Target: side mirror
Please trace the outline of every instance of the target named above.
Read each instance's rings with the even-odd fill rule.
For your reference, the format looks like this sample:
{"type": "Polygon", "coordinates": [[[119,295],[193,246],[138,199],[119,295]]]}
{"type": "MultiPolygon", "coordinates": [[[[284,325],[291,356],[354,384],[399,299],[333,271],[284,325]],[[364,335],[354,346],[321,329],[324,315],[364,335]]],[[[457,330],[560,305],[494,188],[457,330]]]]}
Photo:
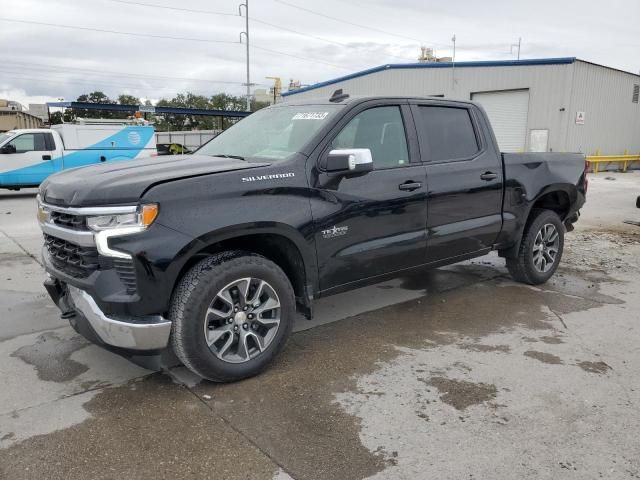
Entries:
{"type": "Polygon", "coordinates": [[[330,151],[327,159],[326,168],[327,171],[333,173],[358,174],[369,172],[373,170],[373,161],[371,151],[366,149],[337,149],[330,151]]]}
{"type": "Polygon", "coordinates": [[[12,154],[16,153],[16,149],[14,145],[10,144],[7,144],[0,148],[0,153],[5,154],[12,154]]]}

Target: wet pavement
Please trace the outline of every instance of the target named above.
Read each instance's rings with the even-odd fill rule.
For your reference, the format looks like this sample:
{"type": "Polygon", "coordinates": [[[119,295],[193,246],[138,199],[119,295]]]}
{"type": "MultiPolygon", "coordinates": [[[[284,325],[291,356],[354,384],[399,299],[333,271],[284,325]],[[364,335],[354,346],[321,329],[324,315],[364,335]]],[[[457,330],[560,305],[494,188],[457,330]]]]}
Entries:
{"type": "Polygon", "coordinates": [[[576,230],[567,236],[564,260],[555,278],[539,288],[513,283],[495,254],[446,268],[427,271],[318,301],[315,321],[301,320],[282,354],[262,376],[223,386],[203,381],[179,367],[167,373],[151,373],[84,341],[70,329],[45,297],[39,284],[43,276],[38,261],[40,239],[34,219],[34,196],[27,194],[0,195],[0,386],[0,479],[115,479],[204,478],[227,479],[387,479],[640,478],[640,470],[640,272],[640,228],[622,224],[624,218],[640,218],[634,199],[640,192],[640,173],[592,176],[589,201],[576,230]]]}

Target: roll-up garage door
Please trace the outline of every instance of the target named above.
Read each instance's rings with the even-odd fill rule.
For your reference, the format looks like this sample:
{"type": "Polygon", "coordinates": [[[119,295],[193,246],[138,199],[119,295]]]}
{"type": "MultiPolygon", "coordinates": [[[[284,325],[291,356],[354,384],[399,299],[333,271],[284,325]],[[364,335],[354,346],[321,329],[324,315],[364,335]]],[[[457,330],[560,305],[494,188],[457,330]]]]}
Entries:
{"type": "Polygon", "coordinates": [[[504,152],[525,152],[529,98],[529,90],[519,90],[473,93],[472,100],[478,102],[485,110],[493,127],[500,150],[504,152]]]}

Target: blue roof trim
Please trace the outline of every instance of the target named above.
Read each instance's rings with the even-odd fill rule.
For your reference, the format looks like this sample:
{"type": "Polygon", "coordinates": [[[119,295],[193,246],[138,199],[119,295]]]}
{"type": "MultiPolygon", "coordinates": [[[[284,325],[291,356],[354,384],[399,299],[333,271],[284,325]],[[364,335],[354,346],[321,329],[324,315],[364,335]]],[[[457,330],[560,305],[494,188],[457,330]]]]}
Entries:
{"type": "MultiPolygon", "coordinates": [[[[282,97],[296,94],[330,85],[355,78],[386,70],[394,69],[453,68],[454,62],[442,62],[440,63],[418,63],[396,64],[387,64],[375,67],[344,76],[318,83],[291,91],[282,93],[282,97]]],[[[528,66],[543,65],[573,64],[576,61],[576,57],[561,57],[559,58],[533,59],[519,60],[487,61],[477,61],[455,62],[455,68],[482,67],[528,66]]]]}

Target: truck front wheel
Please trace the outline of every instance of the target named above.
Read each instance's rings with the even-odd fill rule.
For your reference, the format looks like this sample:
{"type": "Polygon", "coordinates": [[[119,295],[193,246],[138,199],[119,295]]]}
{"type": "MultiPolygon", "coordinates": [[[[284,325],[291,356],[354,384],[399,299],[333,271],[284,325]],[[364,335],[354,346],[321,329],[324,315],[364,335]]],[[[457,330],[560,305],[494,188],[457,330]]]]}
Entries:
{"type": "Polygon", "coordinates": [[[292,329],[295,319],[295,299],[293,289],[286,275],[276,264],[262,256],[246,252],[232,251],[214,255],[199,262],[183,277],[173,295],[170,311],[172,323],[172,345],[176,354],[186,367],[204,378],[218,382],[230,382],[253,376],[263,370],[282,349],[292,329]]]}
{"type": "Polygon", "coordinates": [[[524,231],[522,240],[516,258],[506,258],[506,265],[511,275],[516,281],[533,285],[545,283],[555,272],[558,267],[563,252],[564,240],[564,227],[558,215],[550,210],[534,210],[524,231]]]}

